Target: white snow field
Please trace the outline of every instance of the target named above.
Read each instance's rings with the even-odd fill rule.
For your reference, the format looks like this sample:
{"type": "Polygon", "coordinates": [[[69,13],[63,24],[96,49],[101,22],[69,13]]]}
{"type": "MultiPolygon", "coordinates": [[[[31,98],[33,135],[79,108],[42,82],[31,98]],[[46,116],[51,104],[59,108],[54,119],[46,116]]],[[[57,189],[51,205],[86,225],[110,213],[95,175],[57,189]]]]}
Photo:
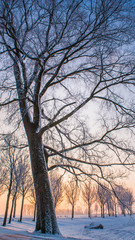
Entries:
{"type": "Polygon", "coordinates": [[[17,219],[13,221],[5,227],[2,227],[2,218],[0,218],[0,240],[11,240],[15,239],[20,240],[24,239],[29,240],[45,239],[48,240],[73,240],[77,239],[102,240],[135,240],[135,215],[131,216],[133,217],[128,216],[124,217],[125,216],[111,217],[105,217],[104,219],[99,217],[90,219],[86,218],[76,218],[72,220],[69,218],[58,218],[58,223],[62,236],[56,236],[58,235],[53,236],[39,233],[38,232],[34,232],[35,223],[34,222],[33,223],[31,218],[24,218],[22,223],[18,222],[17,219]],[[87,226],[92,223],[95,225],[102,224],[104,228],[105,229],[89,229],[84,227],[87,226]]]}

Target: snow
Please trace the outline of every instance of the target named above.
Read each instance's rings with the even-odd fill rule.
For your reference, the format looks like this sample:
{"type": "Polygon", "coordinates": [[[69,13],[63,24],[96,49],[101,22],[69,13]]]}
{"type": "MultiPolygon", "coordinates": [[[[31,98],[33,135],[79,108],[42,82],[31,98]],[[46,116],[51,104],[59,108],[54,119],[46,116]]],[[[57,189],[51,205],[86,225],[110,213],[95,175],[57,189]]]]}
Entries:
{"type": "Polygon", "coordinates": [[[135,240],[135,215],[131,216],[129,216],[107,217],[103,218],[97,217],[90,219],[86,217],[84,217],[76,218],[72,220],[68,217],[58,218],[58,223],[62,236],[54,235],[54,236],[43,234],[36,232],[34,232],[35,224],[32,220],[32,218],[24,218],[22,223],[18,222],[18,219],[14,220],[11,224],[7,224],[7,226],[3,227],[2,226],[1,227],[3,218],[0,218],[0,235],[0,239],[6,240],[11,239],[24,239],[29,240],[27,239],[34,240],[38,239],[55,240],[68,240],[66,239],[73,240],[85,239],[94,240],[135,240]],[[89,229],[88,227],[92,222],[95,225],[103,224],[104,229],[89,229]]]}

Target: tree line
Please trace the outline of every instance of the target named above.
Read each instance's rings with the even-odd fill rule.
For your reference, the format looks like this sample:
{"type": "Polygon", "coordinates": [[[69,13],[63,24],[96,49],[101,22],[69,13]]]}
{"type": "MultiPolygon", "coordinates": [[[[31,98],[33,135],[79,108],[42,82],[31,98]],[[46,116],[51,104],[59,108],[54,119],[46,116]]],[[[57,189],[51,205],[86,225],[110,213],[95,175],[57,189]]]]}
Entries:
{"type": "MultiPolygon", "coordinates": [[[[57,188],[52,188],[52,192],[54,200],[55,204],[56,203],[55,207],[56,207],[63,201],[67,201],[67,202],[71,207],[71,216],[72,220],[74,218],[75,208],[77,204],[82,206],[87,208],[87,214],[90,219],[92,216],[92,211],[96,212],[95,216],[96,214],[97,216],[97,209],[99,214],[99,210],[100,208],[101,217],[105,218],[105,209],[108,216],[113,216],[117,217],[119,210],[121,210],[121,214],[126,215],[126,213],[132,215],[133,212],[132,209],[134,202],[134,198],[132,190],[119,184],[120,185],[116,184],[114,189],[112,190],[109,185],[100,183],[96,184],[91,181],[91,179],[87,179],[85,182],[81,182],[79,185],[74,178],[64,184],[62,180],[60,184],[61,185],[57,185],[57,188]]],[[[61,177],[57,174],[57,181],[60,181],[61,177]]],[[[50,182],[54,181],[53,177],[50,182]]]]}

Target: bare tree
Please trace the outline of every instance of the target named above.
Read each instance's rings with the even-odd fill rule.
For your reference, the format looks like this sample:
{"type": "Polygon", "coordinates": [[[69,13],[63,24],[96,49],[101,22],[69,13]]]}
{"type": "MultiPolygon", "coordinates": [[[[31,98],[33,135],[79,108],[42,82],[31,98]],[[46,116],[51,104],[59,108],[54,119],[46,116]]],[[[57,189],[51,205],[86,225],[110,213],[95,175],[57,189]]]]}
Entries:
{"type": "Polygon", "coordinates": [[[63,200],[63,194],[64,190],[63,185],[63,179],[61,175],[60,176],[57,172],[53,173],[55,172],[51,172],[50,177],[51,186],[53,199],[54,203],[54,207],[56,208],[63,200]]]}
{"type": "Polygon", "coordinates": [[[0,195],[4,194],[3,193],[3,188],[5,180],[6,174],[6,172],[4,166],[3,161],[0,157],[0,195]]]}
{"type": "Polygon", "coordinates": [[[18,192],[16,195],[14,202],[13,211],[13,218],[17,217],[16,216],[16,209],[17,201],[20,197],[20,193],[18,192]]]}
{"type": "Polygon", "coordinates": [[[16,198],[17,192],[17,187],[18,189],[17,183],[14,183],[13,181],[12,192],[11,190],[12,199],[11,210],[10,211],[9,222],[7,223],[11,223],[12,219],[13,212],[15,205],[16,198]]]}
{"type": "Polygon", "coordinates": [[[21,158],[21,163],[19,167],[20,171],[21,180],[20,183],[20,194],[22,195],[22,199],[21,208],[19,222],[22,222],[23,211],[24,201],[25,198],[33,183],[31,174],[30,173],[30,168],[29,164],[27,160],[27,156],[26,158],[24,157],[21,158]]]}
{"type": "Polygon", "coordinates": [[[79,195],[79,187],[76,181],[74,180],[70,180],[70,182],[68,182],[65,186],[65,193],[67,201],[71,206],[72,208],[71,220],[72,219],[74,218],[74,213],[76,202],[78,201],[79,195]]]}
{"type": "Polygon", "coordinates": [[[33,205],[34,205],[34,214],[33,221],[35,221],[36,217],[36,197],[35,192],[34,185],[32,184],[29,190],[29,194],[27,198],[29,202],[33,205]]]}
{"type": "MultiPolygon", "coordinates": [[[[9,223],[11,223],[12,218],[12,214],[14,218],[15,217],[16,207],[16,202],[18,197],[20,197],[20,189],[21,185],[24,172],[22,172],[22,155],[24,155],[23,157],[25,160],[25,162],[28,158],[28,156],[22,152],[21,153],[14,167],[13,174],[14,172],[13,177],[13,181],[11,195],[12,193],[12,202],[10,214],[9,219],[9,223]]],[[[26,171],[27,173],[27,168],[26,171]]]]}
{"type": "Polygon", "coordinates": [[[109,189],[109,185],[105,193],[106,201],[106,205],[108,213],[108,216],[111,216],[111,213],[113,216],[114,210],[114,204],[112,196],[113,196],[113,191],[112,193],[111,189],[109,189]]]}
{"type": "MultiPolygon", "coordinates": [[[[130,91],[130,96],[134,95],[134,60],[133,51],[129,51],[132,38],[130,34],[132,15],[132,7],[129,15],[127,10],[132,3],[127,0],[101,0],[97,1],[75,0],[70,1],[66,0],[35,1],[27,0],[14,1],[0,0],[0,47],[1,67],[0,72],[2,81],[0,87],[2,99],[1,107],[5,107],[13,105],[10,120],[16,115],[12,113],[20,111],[22,120],[28,141],[35,189],[37,202],[37,215],[36,230],[40,230],[44,233],[59,233],[53,204],[53,200],[48,177],[48,170],[56,168],[61,168],[79,176],[85,174],[92,177],[96,182],[96,178],[109,177],[104,174],[104,169],[121,164],[130,166],[134,150],[133,145],[126,145],[126,141],[122,141],[119,137],[125,130],[130,134],[130,129],[134,129],[134,103],[131,104],[126,97],[130,91]],[[102,104],[106,110],[105,102],[108,102],[107,106],[113,116],[113,122],[108,113],[103,120],[103,126],[99,125],[99,131],[93,132],[93,126],[86,128],[87,118],[84,114],[84,111],[88,112],[91,106],[95,106],[94,102],[102,104]],[[110,161],[111,157],[110,150],[115,155],[113,162],[110,161]],[[82,116],[78,115],[83,107],[82,116]],[[93,168],[93,178],[91,172],[93,168]],[[125,95],[121,89],[124,89],[125,95]],[[79,155],[81,149],[82,154],[79,155]]],[[[17,119],[17,128],[21,124],[17,119]]],[[[91,112],[90,121],[93,114],[91,112]]]]}
{"type": "Polygon", "coordinates": [[[7,225],[6,224],[8,211],[9,206],[9,202],[11,194],[11,193],[13,182],[14,171],[15,165],[18,159],[20,152],[21,151],[16,151],[15,147],[11,146],[14,144],[16,144],[16,142],[14,138],[12,136],[8,135],[4,140],[4,142],[2,148],[2,152],[1,157],[2,165],[4,166],[5,170],[5,178],[4,185],[6,186],[7,190],[7,194],[6,207],[3,222],[3,226],[7,225]]]}
{"type": "Polygon", "coordinates": [[[117,210],[118,204],[118,200],[115,193],[112,194],[113,210],[114,210],[113,214],[116,218],[117,216],[117,210]]]}
{"type": "Polygon", "coordinates": [[[135,200],[134,199],[133,192],[129,189],[127,189],[126,192],[127,193],[126,196],[126,202],[129,213],[131,216],[133,213],[133,209],[132,211],[133,205],[135,200]]]}
{"type": "Polygon", "coordinates": [[[97,199],[99,203],[101,210],[101,217],[103,217],[104,219],[105,215],[105,205],[107,200],[106,197],[106,193],[107,189],[106,186],[102,185],[104,184],[100,185],[100,183],[97,187],[97,199]]]}
{"type": "Polygon", "coordinates": [[[118,185],[115,189],[116,194],[118,201],[118,203],[120,207],[121,211],[124,216],[126,216],[126,210],[128,210],[131,216],[132,214],[132,207],[134,200],[132,192],[127,188],[123,187],[122,185],[118,185]]]}
{"type": "Polygon", "coordinates": [[[94,209],[96,212],[96,217],[97,217],[98,205],[96,200],[95,204],[94,209]]]}
{"type": "Polygon", "coordinates": [[[84,184],[84,186],[82,190],[82,197],[83,201],[87,204],[88,210],[88,217],[91,218],[91,207],[93,203],[95,200],[95,189],[92,185],[91,181],[88,181],[88,182],[84,184]]]}
{"type": "Polygon", "coordinates": [[[5,184],[4,184],[6,181],[6,171],[4,166],[3,165],[3,160],[2,162],[0,157],[0,196],[3,195],[3,194],[6,190],[5,184]]]}
{"type": "Polygon", "coordinates": [[[119,206],[123,215],[126,216],[126,206],[127,208],[126,204],[125,193],[125,188],[121,185],[119,185],[115,187],[115,191],[118,201],[119,206]]]}

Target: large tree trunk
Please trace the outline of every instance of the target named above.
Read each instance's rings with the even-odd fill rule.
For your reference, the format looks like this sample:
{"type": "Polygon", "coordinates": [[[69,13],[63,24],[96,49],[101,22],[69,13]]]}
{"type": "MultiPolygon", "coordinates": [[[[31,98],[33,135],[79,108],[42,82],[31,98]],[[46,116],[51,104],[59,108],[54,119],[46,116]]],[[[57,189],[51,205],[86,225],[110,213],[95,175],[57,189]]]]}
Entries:
{"type": "Polygon", "coordinates": [[[19,66],[16,59],[14,59],[14,74],[16,79],[16,83],[18,95],[20,100],[19,104],[22,117],[25,130],[27,135],[29,146],[30,155],[33,178],[36,196],[37,208],[37,215],[36,230],[41,230],[42,233],[58,234],[60,233],[58,227],[54,208],[53,204],[53,200],[50,185],[48,175],[47,165],[42,142],[42,138],[38,132],[40,128],[40,108],[39,99],[38,95],[41,81],[42,69],[38,75],[39,79],[37,79],[35,86],[34,107],[33,122],[32,124],[30,113],[25,99],[26,98],[26,88],[24,92],[19,66]]]}
{"type": "Polygon", "coordinates": [[[58,234],[59,232],[54,208],[52,195],[48,176],[48,173],[46,161],[41,137],[31,132],[28,137],[29,143],[30,154],[32,170],[34,182],[36,196],[37,208],[37,215],[36,230],[41,230],[42,233],[58,234]]]}

